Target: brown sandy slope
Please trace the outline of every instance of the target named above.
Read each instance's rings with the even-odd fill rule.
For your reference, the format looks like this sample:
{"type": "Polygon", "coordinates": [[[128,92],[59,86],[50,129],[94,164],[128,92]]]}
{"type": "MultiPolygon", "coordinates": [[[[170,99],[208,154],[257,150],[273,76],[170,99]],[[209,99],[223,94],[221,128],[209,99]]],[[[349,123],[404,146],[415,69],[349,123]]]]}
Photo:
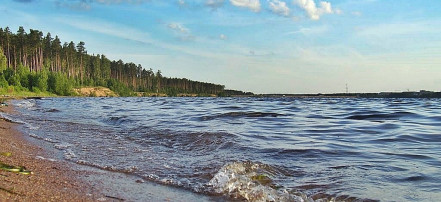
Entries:
{"type": "Polygon", "coordinates": [[[81,96],[100,97],[113,97],[117,96],[117,94],[108,88],[102,87],[84,87],[82,88],[74,89],[75,92],[81,96]]]}

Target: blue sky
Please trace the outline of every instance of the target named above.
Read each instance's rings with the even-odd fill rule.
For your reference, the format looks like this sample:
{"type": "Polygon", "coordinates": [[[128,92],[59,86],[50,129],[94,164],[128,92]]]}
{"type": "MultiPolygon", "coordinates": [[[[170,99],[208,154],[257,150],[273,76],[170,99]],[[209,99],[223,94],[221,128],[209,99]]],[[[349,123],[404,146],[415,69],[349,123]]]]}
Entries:
{"type": "Polygon", "coordinates": [[[145,68],[160,69],[167,76],[224,84],[227,88],[262,93],[329,93],[344,92],[347,83],[350,92],[413,91],[426,90],[441,91],[441,1],[433,0],[330,0],[326,1],[314,0],[3,0],[0,6],[0,27],[9,26],[14,33],[21,25],[27,30],[36,29],[59,36],[62,41],[85,42],[88,53],[104,54],[111,59],[140,64],[145,68]]]}

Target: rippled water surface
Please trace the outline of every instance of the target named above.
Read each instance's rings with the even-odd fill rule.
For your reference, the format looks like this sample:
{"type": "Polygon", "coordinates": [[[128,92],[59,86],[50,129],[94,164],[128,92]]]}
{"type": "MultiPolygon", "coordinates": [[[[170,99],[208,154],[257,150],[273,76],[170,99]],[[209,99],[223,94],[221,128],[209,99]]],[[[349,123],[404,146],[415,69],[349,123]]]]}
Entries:
{"type": "Polygon", "coordinates": [[[26,123],[24,129],[33,138],[50,143],[64,159],[80,164],[118,172],[125,172],[158,183],[174,186],[209,195],[226,195],[233,198],[256,200],[293,201],[309,198],[318,199],[404,201],[441,201],[441,99],[311,99],[289,98],[54,98],[40,100],[19,100],[14,103],[21,114],[11,117],[26,123]]]}

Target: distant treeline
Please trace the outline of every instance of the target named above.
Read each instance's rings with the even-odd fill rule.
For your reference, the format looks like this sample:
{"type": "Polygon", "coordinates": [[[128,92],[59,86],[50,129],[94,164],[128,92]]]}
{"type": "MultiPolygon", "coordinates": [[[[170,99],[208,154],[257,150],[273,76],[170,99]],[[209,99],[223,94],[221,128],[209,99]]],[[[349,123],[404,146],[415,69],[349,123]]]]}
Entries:
{"type": "Polygon", "coordinates": [[[14,35],[7,26],[6,28],[0,28],[0,87],[4,87],[25,88],[31,91],[47,91],[62,95],[72,95],[72,87],[91,86],[101,86],[108,87],[123,96],[128,96],[135,92],[162,93],[173,96],[182,93],[205,95],[213,94],[218,95],[227,95],[223,85],[194,81],[188,79],[164,77],[159,69],[155,73],[151,68],[147,69],[143,68],[140,64],[137,65],[131,62],[126,63],[121,60],[116,61],[108,59],[105,55],[91,55],[87,53],[85,43],[81,41],[76,44],[71,41],[62,43],[58,36],[53,37],[49,32],[44,36],[42,31],[30,29],[29,34],[21,26],[14,35]]]}

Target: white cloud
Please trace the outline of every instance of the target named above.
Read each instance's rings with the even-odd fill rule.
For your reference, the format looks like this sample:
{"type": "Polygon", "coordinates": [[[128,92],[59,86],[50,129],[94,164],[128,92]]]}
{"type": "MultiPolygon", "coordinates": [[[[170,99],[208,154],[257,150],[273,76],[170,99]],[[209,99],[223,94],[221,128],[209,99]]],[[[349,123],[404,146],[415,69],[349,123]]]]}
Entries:
{"type": "Polygon", "coordinates": [[[329,29],[329,27],[324,25],[320,26],[308,27],[303,27],[295,31],[286,33],[288,35],[297,34],[301,34],[305,36],[319,35],[322,34],[326,33],[329,29]]]}
{"type": "Polygon", "coordinates": [[[221,40],[226,40],[227,38],[227,36],[223,34],[220,34],[219,37],[221,40]]]}
{"type": "Polygon", "coordinates": [[[317,7],[315,2],[313,1],[315,0],[294,0],[294,4],[298,5],[298,6],[306,11],[310,19],[315,20],[319,20],[321,15],[325,14],[340,13],[341,13],[341,10],[335,11],[332,8],[332,6],[330,2],[322,1],[320,3],[320,7],[317,7]]]}
{"type": "Polygon", "coordinates": [[[224,2],[224,0],[207,0],[205,4],[205,5],[214,9],[216,9],[222,6],[223,6],[224,2]]]}
{"type": "Polygon", "coordinates": [[[183,41],[191,41],[195,40],[195,36],[191,34],[190,30],[186,27],[183,25],[179,23],[174,22],[172,23],[167,24],[167,25],[168,28],[174,31],[178,38],[183,41]]]}
{"type": "Polygon", "coordinates": [[[230,0],[231,4],[238,7],[245,7],[250,9],[255,12],[259,12],[261,8],[261,5],[259,0],[230,0]]]}
{"type": "Polygon", "coordinates": [[[330,2],[321,1],[320,4],[320,8],[318,10],[319,13],[329,14],[333,13],[332,7],[330,2]]]}
{"type": "Polygon", "coordinates": [[[185,1],[183,0],[178,0],[178,4],[181,6],[185,5],[185,1]]]}
{"type": "Polygon", "coordinates": [[[289,16],[290,12],[290,10],[286,3],[286,2],[278,0],[268,0],[270,8],[272,12],[277,14],[280,15],[285,16],[289,16]]]}
{"type": "Polygon", "coordinates": [[[170,23],[166,26],[169,28],[178,32],[185,34],[189,34],[190,32],[190,30],[181,24],[179,23],[170,23]]]}

